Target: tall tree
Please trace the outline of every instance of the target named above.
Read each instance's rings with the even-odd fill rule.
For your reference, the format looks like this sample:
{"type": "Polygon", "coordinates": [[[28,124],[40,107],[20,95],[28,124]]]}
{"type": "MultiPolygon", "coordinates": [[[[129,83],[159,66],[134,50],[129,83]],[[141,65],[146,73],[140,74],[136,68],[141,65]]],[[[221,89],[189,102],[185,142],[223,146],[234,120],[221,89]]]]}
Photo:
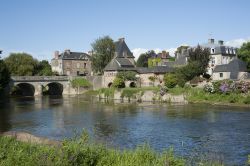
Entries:
{"type": "Polygon", "coordinates": [[[6,64],[5,64],[3,60],[0,60],[0,94],[2,90],[8,85],[10,78],[10,74],[6,64]]]}
{"type": "Polygon", "coordinates": [[[92,69],[97,73],[103,73],[103,71],[106,65],[111,61],[114,56],[115,50],[115,45],[112,39],[108,36],[104,36],[103,38],[98,38],[100,39],[95,40],[95,42],[91,44],[92,46],[93,54],[91,60],[92,58],[92,69]]]}
{"type": "Polygon", "coordinates": [[[140,55],[137,61],[136,66],[139,67],[148,67],[148,59],[155,55],[155,54],[154,50],[151,50],[147,52],[140,55]]]}
{"type": "Polygon", "coordinates": [[[11,75],[22,76],[30,76],[35,74],[35,68],[39,62],[30,55],[26,53],[11,53],[9,57],[5,58],[4,60],[11,74],[11,75]]]}
{"type": "Polygon", "coordinates": [[[35,75],[44,76],[49,76],[53,75],[53,73],[51,67],[51,66],[47,60],[43,60],[38,62],[37,66],[35,66],[35,75]]]}
{"type": "Polygon", "coordinates": [[[250,70],[250,42],[246,42],[248,43],[243,43],[243,45],[238,50],[237,55],[238,53],[238,58],[246,62],[247,64],[247,68],[249,72],[250,70]]]}
{"type": "Polygon", "coordinates": [[[194,66],[198,67],[197,68],[197,72],[198,71],[197,75],[204,75],[207,71],[208,64],[210,59],[210,53],[209,49],[206,48],[202,48],[202,47],[198,45],[196,48],[191,48],[189,51],[189,63],[195,64],[194,66]]]}

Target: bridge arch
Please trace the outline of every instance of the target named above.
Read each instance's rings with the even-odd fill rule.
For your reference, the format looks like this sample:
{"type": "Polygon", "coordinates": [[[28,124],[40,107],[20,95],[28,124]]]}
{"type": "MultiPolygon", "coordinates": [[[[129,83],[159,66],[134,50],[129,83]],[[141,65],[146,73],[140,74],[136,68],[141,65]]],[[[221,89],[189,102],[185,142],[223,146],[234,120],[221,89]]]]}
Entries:
{"type": "Polygon", "coordinates": [[[109,82],[107,87],[110,88],[111,88],[113,83],[111,82],[109,82]]]}
{"type": "Polygon", "coordinates": [[[130,82],[129,87],[134,88],[137,86],[135,82],[130,82]]]}
{"type": "Polygon", "coordinates": [[[11,95],[18,96],[34,96],[35,92],[35,88],[32,84],[28,83],[19,83],[15,85],[12,90],[11,95]]]}
{"type": "Polygon", "coordinates": [[[52,82],[50,83],[46,84],[48,85],[43,86],[43,95],[62,95],[63,93],[63,88],[64,90],[63,84],[56,82],[52,82]]]}

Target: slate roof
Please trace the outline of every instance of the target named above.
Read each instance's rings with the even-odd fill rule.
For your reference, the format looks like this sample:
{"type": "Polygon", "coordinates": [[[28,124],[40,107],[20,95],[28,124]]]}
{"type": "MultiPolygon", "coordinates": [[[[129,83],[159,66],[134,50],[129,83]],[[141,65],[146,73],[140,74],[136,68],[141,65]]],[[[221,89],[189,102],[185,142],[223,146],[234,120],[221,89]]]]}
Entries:
{"type": "Polygon", "coordinates": [[[120,39],[116,42],[115,43],[115,47],[116,57],[120,58],[124,58],[124,53],[126,53],[128,58],[134,58],[133,54],[128,47],[124,40],[125,39],[120,39]]]}
{"type": "Polygon", "coordinates": [[[232,52],[233,50],[236,51],[237,49],[237,48],[229,46],[221,45],[217,43],[206,43],[204,44],[199,45],[203,48],[208,48],[212,49],[212,48],[214,49],[214,53],[212,54],[224,54],[231,55],[235,55],[237,54],[232,52]],[[228,50],[230,51],[227,51],[228,50]]]}
{"type": "Polygon", "coordinates": [[[214,70],[213,72],[246,72],[247,70],[247,66],[245,62],[239,59],[235,59],[233,60],[228,64],[218,65],[217,65],[214,70]]]}
{"type": "Polygon", "coordinates": [[[61,53],[58,58],[60,59],[69,60],[81,60],[90,59],[90,55],[87,54],[82,52],[74,52],[66,51],[62,53],[61,53]]]}
{"type": "Polygon", "coordinates": [[[128,59],[124,58],[114,58],[114,60],[113,58],[109,64],[108,62],[108,65],[103,69],[106,71],[114,71],[123,70],[127,68],[133,68],[135,67],[128,59]]]}

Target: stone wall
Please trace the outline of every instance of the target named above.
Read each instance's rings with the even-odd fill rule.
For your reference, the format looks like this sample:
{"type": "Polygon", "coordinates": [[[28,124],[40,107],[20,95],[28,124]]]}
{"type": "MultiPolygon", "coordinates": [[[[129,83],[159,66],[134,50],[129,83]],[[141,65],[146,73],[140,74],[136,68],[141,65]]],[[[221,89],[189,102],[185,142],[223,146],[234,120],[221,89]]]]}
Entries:
{"type": "Polygon", "coordinates": [[[91,61],[87,60],[63,60],[63,73],[64,75],[77,76],[79,72],[79,74],[88,73],[86,74],[90,75],[92,71],[91,66],[91,61]]]}
{"type": "Polygon", "coordinates": [[[161,102],[176,103],[180,103],[184,104],[188,103],[184,95],[174,95],[167,93],[163,95],[162,95],[158,92],[156,92],[148,90],[149,91],[139,92],[133,95],[134,96],[130,98],[124,97],[122,99],[122,91],[115,91],[114,96],[107,97],[106,98],[104,94],[100,94],[96,97],[98,97],[102,99],[111,99],[120,102],[161,102]]]}

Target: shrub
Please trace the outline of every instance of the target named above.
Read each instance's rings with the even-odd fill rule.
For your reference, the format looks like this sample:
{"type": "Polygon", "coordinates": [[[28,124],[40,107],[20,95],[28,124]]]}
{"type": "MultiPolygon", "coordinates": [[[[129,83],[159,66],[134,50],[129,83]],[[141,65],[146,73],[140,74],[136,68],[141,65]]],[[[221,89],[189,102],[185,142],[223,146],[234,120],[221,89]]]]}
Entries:
{"type": "Polygon", "coordinates": [[[137,80],[136,76],[136,72],[132,71],[120,71],[122,72],[118,72],[117,76],[115,77],[123,79],[124,81],[128,81],[126,80],[131,81],[136,81],[137,80]]]}
{"type": "Polygon", "coordinates": [[[213,84],[208,84],[204,85],[203,91],[204,90],[205,92],[214,93],[215,92],[213,84]]]}
{"type": "Polygon", "coordinates": [[[230,92],[229,85],[229,84],[225,82],[221,84],[219,88],[221,93],[228,94],[230,92]]]}
{"type": "Polygon", "coordinates": [[[248,96],[244,99],[243,103],[244,101],[244,104],[250,104],[250,96],[248,96]]]}
{"type": "Polygon", "coordinates": [[[164,77],[164,82],[166,87],[169,88],[173,88],[177,85],[178,81],[176,75],[172,73],[168,73],[170,74],[165,74],[164,77]]]}
{"type": "Polygon", "coordinates": [[[156,81],[157,77],[155,76],[149,76],[148,78],[153,84],[154,87],[154,82],[156,81]]]}
{"type": "Polygon", "coordinates": [[[123,79],[121,78],[116,77],[113,82],[112,86],[116,88],[124,88],[125,87],[125,83],[123,79]]]}

